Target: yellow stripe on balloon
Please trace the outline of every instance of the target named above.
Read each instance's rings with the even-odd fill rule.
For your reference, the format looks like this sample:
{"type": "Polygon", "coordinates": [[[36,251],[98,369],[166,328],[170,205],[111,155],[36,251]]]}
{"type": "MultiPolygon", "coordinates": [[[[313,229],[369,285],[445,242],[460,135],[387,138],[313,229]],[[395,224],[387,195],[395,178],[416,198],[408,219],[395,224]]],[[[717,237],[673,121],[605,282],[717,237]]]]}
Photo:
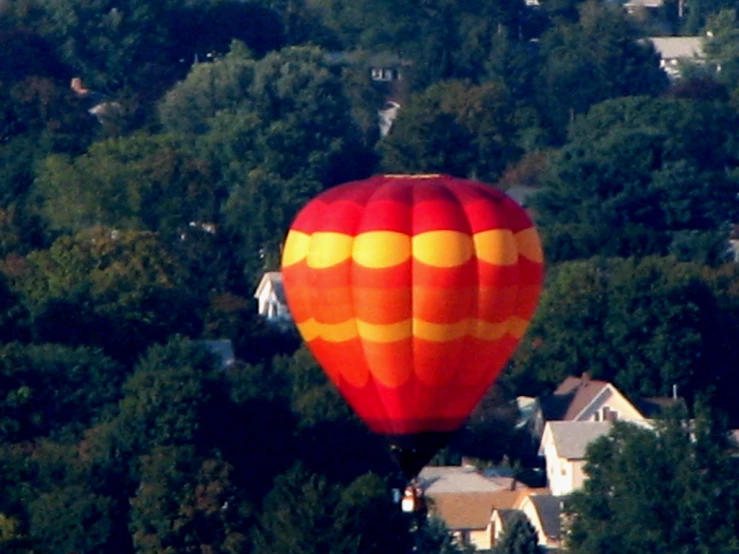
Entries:
{"type": "Polygon", "coordinates": [[[529,320],[513,316],[509,320],[509,327],[508,332],[513,336],[518,339],[522,338],[526,331],[529,325],[529,320]]]}
{"type": "Polygon", "coordinates": [[[518,259],[518,252],[519,248],[512,232],[507,229],[495,229],[476,233],[474,236],[475,252],[478,259],[493,265],[505,266],[517,263],[518,259]]]}
{"type": "Polygon", "coordinates": [[[375,269],[391,267],[405,262],[411,256],[411,239],[409,235],[392,231],[372,231],[358,235],[354,240],[353,249],[351,254],[355,262],[365,267],[375,269]]]}
{"type": "Polygon", "coordinates": [[[413,321],[413,336],[422,339],[433,342],[446,342],[458,339],[468,334],[469,329],[474,325],[471,319],[466,319],[455,323],[447,324],[437,324],[414,318],[413,321]]]}
{"type": "Polygon", "coordinates": [[[357,338],[357,319],[351,319],[341,323],[335,324],[326,324],[315,321],[315,319],[311,318],[296,324],[305,341],[309,342],[317,338],[321,338],[329,342],[343,342],[357,338]]]}
{"type": "Polygon", "coordinates": [[[295,264],[303,260],[307,255],[310,245],[311,239],[310,235],[297,231],[293,230],[289,232],[284,246],[282,258],[282,267],[287,267],[295,264]]]}
{"type": "Polygon", "coordinates": [[[378,343],[386,343],[395,342],[412,336],[413,330],[412,326],[414,322],[410,319],[390,324],[373,324],[358,320],[357,327],[359,335],[362,339],[378,343]]]}
{"type": "Polygon", "coordinates": [[[316,269],[322,269],[337,265],[350,258],[352,254],[353,237],[342,233],[330,232],[316,232],[310,238],[310,243],[307,256],[307,263],[309,267],[316,269]]]}
{"type": "Polygon", "coordinates": [[[415,259],[429,266],[448,268],[456,267],[464,264],[472,257],[474,250],[472,237],[465,233],[448,230],[441,230],[437,231],[430,231],[414,236],[412,240],[413,247],[412,252],[415,259]]]}
{"type": "Polygon", "coordinates": [[[342,263],[351,257],[359,265],[373,269],[389,268],[403,263],[411,257],[427,265],[442,268],[451,268],[461,266],[475,256],[482,261],[495,265],[508,266],[517,263],[518,254],[538,263],[543,263],[542,246],[536,230],[532,227],[514,234],[504,229],[496,229],[480,232],[471,237],[465,233],[448,230],[428,231],[412,237],[395,231],[372,231],[363,233],[355,237],[343,233],[331,232],[318,232],[310,235],[297,231],[290,231],[285,244],[282,263],[283,267],[294,265],[307,257],[308,266],[315,269],[323,269],[342,263]]]}
{"type": "Polygon", "coordinates": [[[515,234],[515,240],[520,254],[532,261],[542,263],[543,261],[543,254],[541,242],[537,232],[532,226],[515,234]]]}
{"type": "Polygon", "coordinates": [[[414,336],[431,342],[448,342],[467,336],[473,337],[488,341],[497,340],[508,334],[520,339],[527,329],[529,320],[513,316],[503,322],[493,323],[473,318],[464,319],[458,322],[447,324],[432,323],[418,318],[414,318],[390,324],[373,324],[355,319],[336,324],[319,323],[312,318],[296,324],[307,342],[319,338],[332,343],[348,341],[357,338],[380,344],[386,344],[401,341],[414,336]]]}
{"type": "Polygon", "coordinates": [[[490,341],[497,340],[504,336],[508,332],[510,324],[510,319],[502,322],[493,323],[481,320],[476,320],[476,327],[475,325],[473,336],[480,339],[490,341]]]}

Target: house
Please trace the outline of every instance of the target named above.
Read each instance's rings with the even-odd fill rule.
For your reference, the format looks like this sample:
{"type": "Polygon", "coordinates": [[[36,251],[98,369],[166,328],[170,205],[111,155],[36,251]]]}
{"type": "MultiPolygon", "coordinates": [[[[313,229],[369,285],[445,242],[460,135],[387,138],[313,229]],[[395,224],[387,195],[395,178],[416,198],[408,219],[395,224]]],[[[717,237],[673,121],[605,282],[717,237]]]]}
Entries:
{"type": "Polygon", "coordinates": [[[551,394],[535,399],[528,397],[521,397],[517,399],[521,415],[518,425],[527,428],[534,441],[539,445],[546,423],[552,421],[611,421],[615,420],[642,421],[646,419],[640,410],[633,404],[611,383],[592,379],[587,372],[580,377],[568,376],[551,394]]]}
{"type": "Polygon", "coordinates": [[[680,36],[676,37],[672,36],[666,37],[649,37],[648,39],[653,45],[660,56],[660,66],[668,75],[672,79],[676,79],[680,77],[681,71],[681,65],[688,63],[701,64],[705,63],[704,41],[704,37],[700,36],[680,36]]]}
{"type": "Polygon", "coordinates": [[[623,4],[623,6],[627,13],[631,15],[643,11],[659,10],[664,4],[664,0],[629,0],[623,4]]]}
{"type": "Polygon", "coordinates": [[[522,497],[517,509],[525,514],[536,530],[539,541],[539,545],[547,549],[555,549],[559,550],[562,546],[563,540],[562,525],[563,497],[546,494],[531,494],[522,497]]]}
{"type": "Polygon", "coordinates": [[[608,434],[612,425],[611,421],[553,421],[546,424],[539,451],[539,455],[545,457],[547,483],[552,495],[559,496],[566,495],[582,487],[585,480],[585,475],[583,469],[586,451],[589,444],[601,437],[608,434]]]}
{"type": "Polygon", "coordinates": [[[515,509],[508,509],[502,508],[500,509],[494,509],[491,519],[492,545],[496,544],[506,532],[509,524],[514,516],[520,512],[515,509]]]}
{"type": "Polygon", "coordinates": [[[491,519],[491,525],[493,538],[492,545],[496,545],[503,535],[507,532],[509,524],[517,514],[524,514],[536,531],[539,545],[545,549],[561,549],[563,540],[562,517],[564,497],[559,497],[546,493],[533,492],[521,495],[514,508],[510,509],[504,508],[494,510],[491,519]]]}
{"type": "Polygon", "coordinates": [[[271,271],[264,274],[257,287],[254,297],[258,302],[258,314],[271,322],[282,322],[290,319],[290,316],[285,295],[282,276],[281,272],[275,271],[271,271]]]}
{"type": "Polygon", "coordinates": [[[123,109],[120,103],[111,100],[105,95],[101,93],[93,91],[85,87],[82,81],[78,76],[71,79],[70,86],[76,97],[82,100],[87,106],[87,110],[89,114],[95,116],[100,123],[104,123],[121,117],[123,113],[123,109]]]}
{"type": "Polygon", "coordinates": [[[419,476],[419,484],[430,504],[430,511],[442,519],[452,533],[461,543],[474,545],[478,550],[486,550],[491,548],[493,538],[492,517],[494,509],[510,509],[517,503],[520,495],[529,489],[511,477],[494,476],[488,479],[475,468],[470,466],[424,467],[419,476]]]}
{"type": "Polygon", "coordinates": [[[383,107],[383,108],[378,111],[378,122],[380,137],[384,137],[389,133],[393,123],[397,116],[400,109],[400,104],[394,101],[388,100],[383,107]]]}

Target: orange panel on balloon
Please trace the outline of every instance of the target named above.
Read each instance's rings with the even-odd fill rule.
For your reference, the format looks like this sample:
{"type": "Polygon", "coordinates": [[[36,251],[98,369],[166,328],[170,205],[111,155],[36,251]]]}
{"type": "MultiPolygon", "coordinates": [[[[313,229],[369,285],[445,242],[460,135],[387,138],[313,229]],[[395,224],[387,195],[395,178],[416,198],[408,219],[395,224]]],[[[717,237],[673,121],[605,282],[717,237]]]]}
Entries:
{"type": "Polygon", "coordinates": [[[362,287],[354,286],[353,291],[353,308],[357,318],[365,322],[375,324],[384,324],[395,323],[409,319],[413,316],[412,305],[413,290],[410,286],[404,287],[362,287]]]}

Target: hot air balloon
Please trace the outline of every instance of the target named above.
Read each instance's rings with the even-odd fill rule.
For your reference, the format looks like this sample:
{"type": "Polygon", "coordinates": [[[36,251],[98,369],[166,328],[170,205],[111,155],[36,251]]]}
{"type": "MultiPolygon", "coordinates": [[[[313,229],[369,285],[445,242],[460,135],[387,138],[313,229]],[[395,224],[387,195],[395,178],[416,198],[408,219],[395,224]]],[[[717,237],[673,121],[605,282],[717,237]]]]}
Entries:
{"type": "Polygon", "coordinates": [[[355,412],[374,432],[386,436],[403,475],[410,481],[466,420],[516,348],[534,312],[542,285],[543,259],[539,237],[525,211],[505,194],[486,184],[444,175],[380,175],[331,188],[311,201],[298,214],[287,235],[282,258],[283,283],[290,312],[309,349],[355,412]]]}

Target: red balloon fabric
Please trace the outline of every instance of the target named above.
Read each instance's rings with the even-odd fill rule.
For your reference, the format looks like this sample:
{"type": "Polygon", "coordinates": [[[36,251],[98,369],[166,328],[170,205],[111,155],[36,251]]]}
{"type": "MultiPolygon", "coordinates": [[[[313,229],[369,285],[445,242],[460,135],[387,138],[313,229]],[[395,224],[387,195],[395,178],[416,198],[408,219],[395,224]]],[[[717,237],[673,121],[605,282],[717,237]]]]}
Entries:
{"type": "Polygon", "coordinates": [[[375,433],[394,436],[452,432],[461,426],[500,372],[521,339],[535,310],[543,280],[543,257],[539,237],[526,212],[503,192],[483,183],[441,175],[382,175],[341,185],[319,195],[298,214],[288,234],[282,260],[283,282],[290,312],[307,345],[346,400],[375,433]]]}

